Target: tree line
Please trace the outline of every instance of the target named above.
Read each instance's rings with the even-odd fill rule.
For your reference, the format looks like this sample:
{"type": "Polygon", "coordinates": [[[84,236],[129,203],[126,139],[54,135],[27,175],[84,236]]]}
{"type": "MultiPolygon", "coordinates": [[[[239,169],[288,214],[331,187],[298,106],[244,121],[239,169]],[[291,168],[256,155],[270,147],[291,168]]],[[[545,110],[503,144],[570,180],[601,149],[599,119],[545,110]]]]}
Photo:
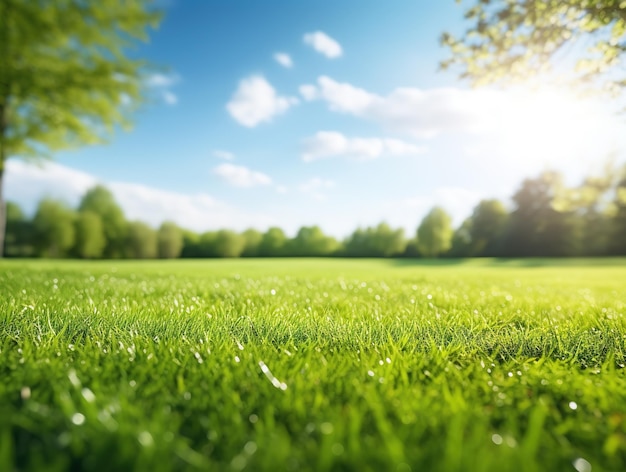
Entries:
{"type": "Polygon", "coordinates": [[[162,258],[305,257],[315,256],[364,257],[554,257],[626,255],[626,165],[620,172],[608,167],[603,175],[586,178],[579,186],[566,187],[558,172],[545,172],[536,177],[524,180],[512,197],[510,212],[502,202],[494,199],[481,201],[459,227],[454,230],[450,216],[442,207],[435,207],[423,218],[414,235],[406,235],[402,228],[393,228],[384,222],[372,227],[358,228],[343,241],[327,235],[317,226],[302,226],[294,237],[288,237],[281,228],[272,227],[263,233],[253,228],[239,233],[226,229],[197,233],[165,221],[157,230],[142,221],[128,221],[109,189],[99,185],[87,191],[75,210],[62,202],[46,198],[41,200],[33,217],[28,219],[16,203],[7,202],[7,235],[4,249],[7,257],[36,257],[97,259],[104,258],[124,258],[139,259],[162,258]]]}

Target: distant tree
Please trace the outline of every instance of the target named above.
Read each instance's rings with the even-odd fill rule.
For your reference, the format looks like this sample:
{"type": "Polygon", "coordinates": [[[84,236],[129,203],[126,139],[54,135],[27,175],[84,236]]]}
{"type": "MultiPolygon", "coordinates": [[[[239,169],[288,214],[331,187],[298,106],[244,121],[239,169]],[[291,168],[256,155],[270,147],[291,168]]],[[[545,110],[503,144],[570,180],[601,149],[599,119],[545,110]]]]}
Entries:
{"type": "Polygon", "coordinates": [[[245,240],[242,235],[230,230],[219,230],[214,235],[214,245],[216,257],[229,258],[233,258],[240,257],[245,247],[245,240]]]}
{"type": "Polygon", "coordinates": [[[338,250],[340,245],[335,238],[325,235],[319,226],[312,226],[310,227],[301,227],[293,239],[289,241],[289,255],[298,256],[316,256],[318,257],[331,255],[338,250]]]}
{"type": "Polygon", "coordinates": [[[435,207],[424,217],[417,230],[417,242],[421,253],[426,257],[437,257],[446,253],[451,247],[453,233],[451,217],[441,207],[435,207]]]}
{"type": "Polygon", "coordinates": [[[276,257],[285,255],[285,248],[287,241],[287,237],[281,228],[275,227],[271,227],[264,233],[258,249],[258,255],[264,257],[276,257]]]}
{"type": "Polygon", "coordinates": [[[615,190],[614,215],[611,226],[611,233],[612,239],[610,248],[613,255],[626,255],[626,166],[624,166],[622,170],[622,175],[617,184],[615,190]]]}
{"type": "Polygon", "coordinates": [[[579,239],[576,245],[578,249],[578,254],[588,256],[601,256],[609,253],[612,228],[612,212],[616,209],[615,202],[611,200],[615,197],[615,191],[619,178],[619,172],[609,163],[601,174],[587,177],[583,181],[579,186],[567,189],[556,199],[555,205],[559,210],[573,213],[577,225],[575,229],[579,239]]]}
{"type": "Polygon", "coordinates": [[[62,1],[4,0],[0,2],[0,253],[4,247],[5,221],[5,208],[2,188],[5,163],[11,157],[40,158],[60,149],[101,142],[111,136],[118,125],[128,125],[131,112],[135,110],[143,98],[142,90],[144,82],[141,76],[146,72],[146,62],[135,53],[127,55],[128,49],[139,41],[147,40],[147,28],[157,26],[161,17],[150,0],[101,1],[67,0],[62,1]]]}
{"type": "Polygon", "coordinates": [[[106,239],[106,243],[104,251],[104,256],[108,258],[118,258],[123,256],[125,244],[127,240],[127,223],[121,208],[116,202],[113,195],[108,189],[101,185],[97,185],[85,193],[78,207],[79,211],[85,212],[89,211],[99,216],[102,222],[106,239]]]}
{"type": "Polygon", "coordinates": [[[183,229],[182,232],[183,242],[183,246],[182,250],[181,257],[186,258],[195,258],[202,257],[202,249],[200,243],[200,235],[194,232],[189,230],[183,229]]]}
{"type": "Polygon", "coordinates": [[[560,174],[553,172],[544,172],[537,178],[524,180],[521,187],[513,197],[515,208],[510,216],[504,239],[504,250],[506,256],[521,257],[537,256],[558,257],[574,255],[578,252],[577,244],[579,240],[575,216],[570,210],[562,210],[557,203],[562,190],[562,180],[560,174]]]}
{"type": "Polygon", "coordinates": [[[61,202],[49,199],[43,199],[39,203],[33,222],[36,251],[38,255],[50,257],[62,257],[66,256],[73,245],[75,240],[75,230],[74,226],[75,212],[71,209],[61,202]]]}
{"type": "Polygon", "coordinates": [[[470,217],[465,219],[461,225],[453,233],[449,255],[453,257],[471,257],[473,253],[472,236],[471,232],[472,226],[472,219],[470,217]]]}
{"type": "Polygon", "coordinates": [[[157,232],[145,223],[139,221],[135,221],[128,224],[127,231],[125,253],[127,257],[134,259],[147,259],[156,258],[158,255],[158,245],[157,232]]]}
{"type": "Polygon", "coordinates": [[[74,250],[77,256],[83,258],[101,258],[106,244],[106,239],[101,218],[98,214],[88,211],[79,212],[75,221],[75,241],[74,250]]]}
{"type": "Polygon", "coordinates": [[[182,230],[173,222],[164,222],[160,227],[158,231],[158,257],[166,259],[178,258],[181,254],[184,242],[182,230]]]}
{"type": "Polygon", "coordinates": [[[263,238],[263,234],[257,230],[251,228],[246,230],[241,234],[245,242],[244,249],[242,253],[242,257],[255,257],[259,255],[259,248],[261,244],[263,238]]]}
{"type": "Polygon", "coordinates": [[[33,255],[33,231],[32,222],[27,219],[22,210],[16,203],[8,201],[6,205],[6,233],[4,254],[9,257],[23,257],[33,255]]]}
{"type": "Polygon", "coordinates": [[[344,243],[344,254],[351,257],[389,257],[404,254],[407,244],[403,229],[392,229],[388,224],[384,222],[375,227],[358,228],[348,237],[344,243]]]}
{"type": "Polygon", "coordinates": [[[498,256],[503,233],[508,216],[507,210],[501,202],[497,200],[482,200],[474,209],[471,218],[471,223],[469,227],[472,248],[471,255],[480,256],[498,256]]]}

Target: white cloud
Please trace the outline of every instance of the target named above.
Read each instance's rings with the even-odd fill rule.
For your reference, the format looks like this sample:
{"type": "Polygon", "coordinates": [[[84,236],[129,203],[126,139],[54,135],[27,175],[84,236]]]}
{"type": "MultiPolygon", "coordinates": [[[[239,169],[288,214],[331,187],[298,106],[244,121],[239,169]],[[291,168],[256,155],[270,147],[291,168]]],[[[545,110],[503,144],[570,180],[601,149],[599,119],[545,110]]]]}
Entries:
{"type": "Polygon", "coordinates": [[[159,73],[154,73],[149,76],[146,80],[147,85],[151,87],[171,87],[179,81],[179,77],[176,75],[170,75],[159,73]]]}
{"type": "Polygon", "coordinates": [[[308,84],[301,86],[299,90],[303,97],[308,100],[320,99],[325,101],[333,112],[349,114],[376,122],[387,128],[412,134],[421,138],[432,137],[444,131],[456,130],[471,131],[483,128],[492,121],[501,100],[499,92],[484,90],[464,90],[452,88],[440,88],[425,90],[414,88],[397,88],[386,96],[380,96],[348,83],[340,83],[327,76],[320,76],[316,86],[308,84]]]}
{"type": "Polygon", "coordinates": [[[299,86],[299,91],[300,93],[306,101],[311,101],[317,99],[318,97],[317,87],[313,85],[307,84],[299,86]]]}
{"type": "Polygon", "coordinates": [[[280,223],[276,219],[267,215],[247,212],[214,198],[206,193],[187,194],[163,190],[135,183],[101,181],[90,174],[73,169],[54,162],[44,162],[41,166],[17,160],[9,160],[6,165],[6,199],[19,203],[28,213],[34,212],[38,200],[45,196],[60,199],[75,207],[85,192],[96,184],[101,183],[111,190],[129,220],[139,220],[144,221],[155,227],[166,220],[174,221],[183,227],[198,231],[221,228],[230,228],[241,230],[251,226],[265,228],[280,223]]]}
{"type": "Polygon", "coordinates": [[[273,56],[276,62],[280,64],[282,66],[286,68],[292,68],[293,66],[293,61],[289,54],[281,52],[277,52],[273,56]]]}
{"type": "Polygon", "coordinates": [[[288,193],[288,189],[286,186],[282,185],[277,185],[275,188],[277,193],[281,194],[285,194],[288,193]]]}
{"type": "Polygon", "coordinates": [[[163,99],[167,105],[175,105],[178,103],[178,99],[177,95],[169,91],[164,91],[162,94],[163,99]]]}
{"type": "Polygon", "coordinates": [[[336,183],[331,180],[314,177],[303,183],[299,185],[298,189],[301,192],[308,195],[317,200],[326,200],[326,195],[323,191],[334,187],[336,183]]]}
{"type": "Polygon", "coordinates": [[[600,155],[602,159],[614,152],[626,149],[623,126],[613,112],[602,102],[578,97],[567,89],[551,88],[518,88],[510,90],[441,88],[426,89],[410,88],[396,88],[386,95],[376,94],[348,83],[342,83],[326,76],[320,76],[316,85],[307,84],[300,86],[299,91],[304,100],[323,100],[331,111],[350,115],[379,124],[382,128],[424,139],[431,139],[438,136],[455,134],[467,156],[482,161],[480,165],[503,165],[502,172],[514,166],[517,174],[537,172],[546,167],[564,169],[580,167],[577,172],[584,172],[600,155]]]}
{"type": "Polygon", "coordinates": [[[235,157],[234,153],[228,151],[222,150],[214,150],[213,152],[213,156],[220,159],[230,161],[235,159],[235,157]]]}
{"type": "Polygon", "coordinates": [[[343,52],[341,45],[337,41],[321,31],[314,32],[305,34],[303,38],[304,43],[314,48],[313,49],[331,59],[337,58],[342,56],[343,52]]]}
{"type": "Polygon", "coordinates": [[[238,87],[230,101],[226,106],[227,110],[234,119],[240,124],[247,127],[254,127],[263,122],[270,122],[274,116],[283,113],[292,106],[298,103],[298,99],[294,97],[285,97],[277,95],[276,91],[268,81],[262,76],[255,75],[241,80],[238,87]]]}
{"type": "Polygon", "coordinates": [[[312,137],[305,140],[303,152],[301,156],[303,161],[308,162],[320,159],[336,157],[346,157],[361,160],[371,160],[387,156],[414,156],[423,153],[425,149],[398,139],[386,138],[365,138],[357,137],[349,138],[336,131],[319,131],[312,137]]]}
{"type": "Polygon", "coordinates": [[[180,81],[180,77],[175,74],[154,73],[146,78],[146,84],[157,92],[165,104],[172,106],[178,104],[178,96],[170,90],[170,89],[180,81]]]}
{"type": "Polygon", "coordinates": [[[254,171],[244,166],[225,163],[216,167],[213,172],[232,186],[243,188],[265,185],[269,185],[272,183],[272,179],[265,174],[257,171],[254,171]]]}

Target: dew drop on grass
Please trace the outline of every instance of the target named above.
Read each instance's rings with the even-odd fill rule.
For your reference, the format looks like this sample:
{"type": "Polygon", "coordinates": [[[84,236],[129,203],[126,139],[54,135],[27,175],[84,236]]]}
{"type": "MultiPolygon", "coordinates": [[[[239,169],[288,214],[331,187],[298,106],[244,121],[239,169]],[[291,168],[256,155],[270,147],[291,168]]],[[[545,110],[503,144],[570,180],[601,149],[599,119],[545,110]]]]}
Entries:
{"type": "Polygon", "coordinates": [[[257,423],[258,421],[258,416],[255,414],[251,414],[249,417],[249,422],[253,424],[257,423]]]}
{"type": "Polygon", "coordinates": [[[372,377],[376,374],[371,370],[369,370],[368,372],[368,376],[372,377]]]}
{"type": "Polygon", "coordinates": [[[333,433],[334,429],[333,425],[329,422],[325,422],[321,424],[320,425],[320,431],[325,435],[329,435],[333,433]]]}
{"type": "Polygon", "coordinates": [[[94,393],[88,388],[83,388],[81,393],[83,397],[87,402],[92,403],[94,402],[96,398],[94,393]]]}
{"type": "Polygon", "coordinates": [[[491,438],[493,443],[497,445],[501,445],[503,443],[503,439],[501,435],[497,434],[493,434],[491,438]]]}
{"type": "Polygon", "coordinates": [[[569,408],[572,410],[576,410],[578,406],[576,402],[572,401],[570,402],[569,403],[569,408]]]}
{"type": "Polygon", "coordinates": [[[72,417],[71,419],[72,423],[79,426],[85,423],[85,417],[83,414],[79,413],[75,413],[72,417]]]}
{"type": "Polygon", "coordinates": [[[251,441],[250,441],[246,443],[244,447],[244,450],[246,454],[251,455],[255,453],[257,449],[257,446],[255,442],[251,441]]]}
{"type": "Polygon", "coordinates": [[[149,432],[145,431],[142,431],[138,436],[138,440],[141,445],[145,447],[149,447],[153,445],[154,441],[152,436],[149,432]]]}
{"type": "Polygon", "coordinates": [[[579,472],[590,472],[592,471],[592,467],[590,463],[590,462],[583,458],[577,458],[572,463],[575,469],[579,472]]]}
{"type": "Polygon", "coordinates": [[[23,400],[26,400],[30,398],[31,394],[31,390],[29,387],[25,386],[24,388],[23,386],[20,392],[20,395],[23,400]]]}

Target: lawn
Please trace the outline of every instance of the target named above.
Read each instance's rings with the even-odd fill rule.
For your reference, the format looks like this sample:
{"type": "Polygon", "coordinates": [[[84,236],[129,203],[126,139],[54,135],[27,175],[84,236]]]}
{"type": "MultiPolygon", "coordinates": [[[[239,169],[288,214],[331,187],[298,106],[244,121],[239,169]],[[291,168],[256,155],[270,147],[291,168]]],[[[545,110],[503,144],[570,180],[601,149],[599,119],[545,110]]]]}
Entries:
{"type": "Polygon", "coordinates": [[[0,261],[0,470],[147,470],[295,470],[450,471],[563,470],[580,471],[626,470],[626,259],[587,260],[419,261],[290,259],[121,262],[35,261],[0,261]]]}

